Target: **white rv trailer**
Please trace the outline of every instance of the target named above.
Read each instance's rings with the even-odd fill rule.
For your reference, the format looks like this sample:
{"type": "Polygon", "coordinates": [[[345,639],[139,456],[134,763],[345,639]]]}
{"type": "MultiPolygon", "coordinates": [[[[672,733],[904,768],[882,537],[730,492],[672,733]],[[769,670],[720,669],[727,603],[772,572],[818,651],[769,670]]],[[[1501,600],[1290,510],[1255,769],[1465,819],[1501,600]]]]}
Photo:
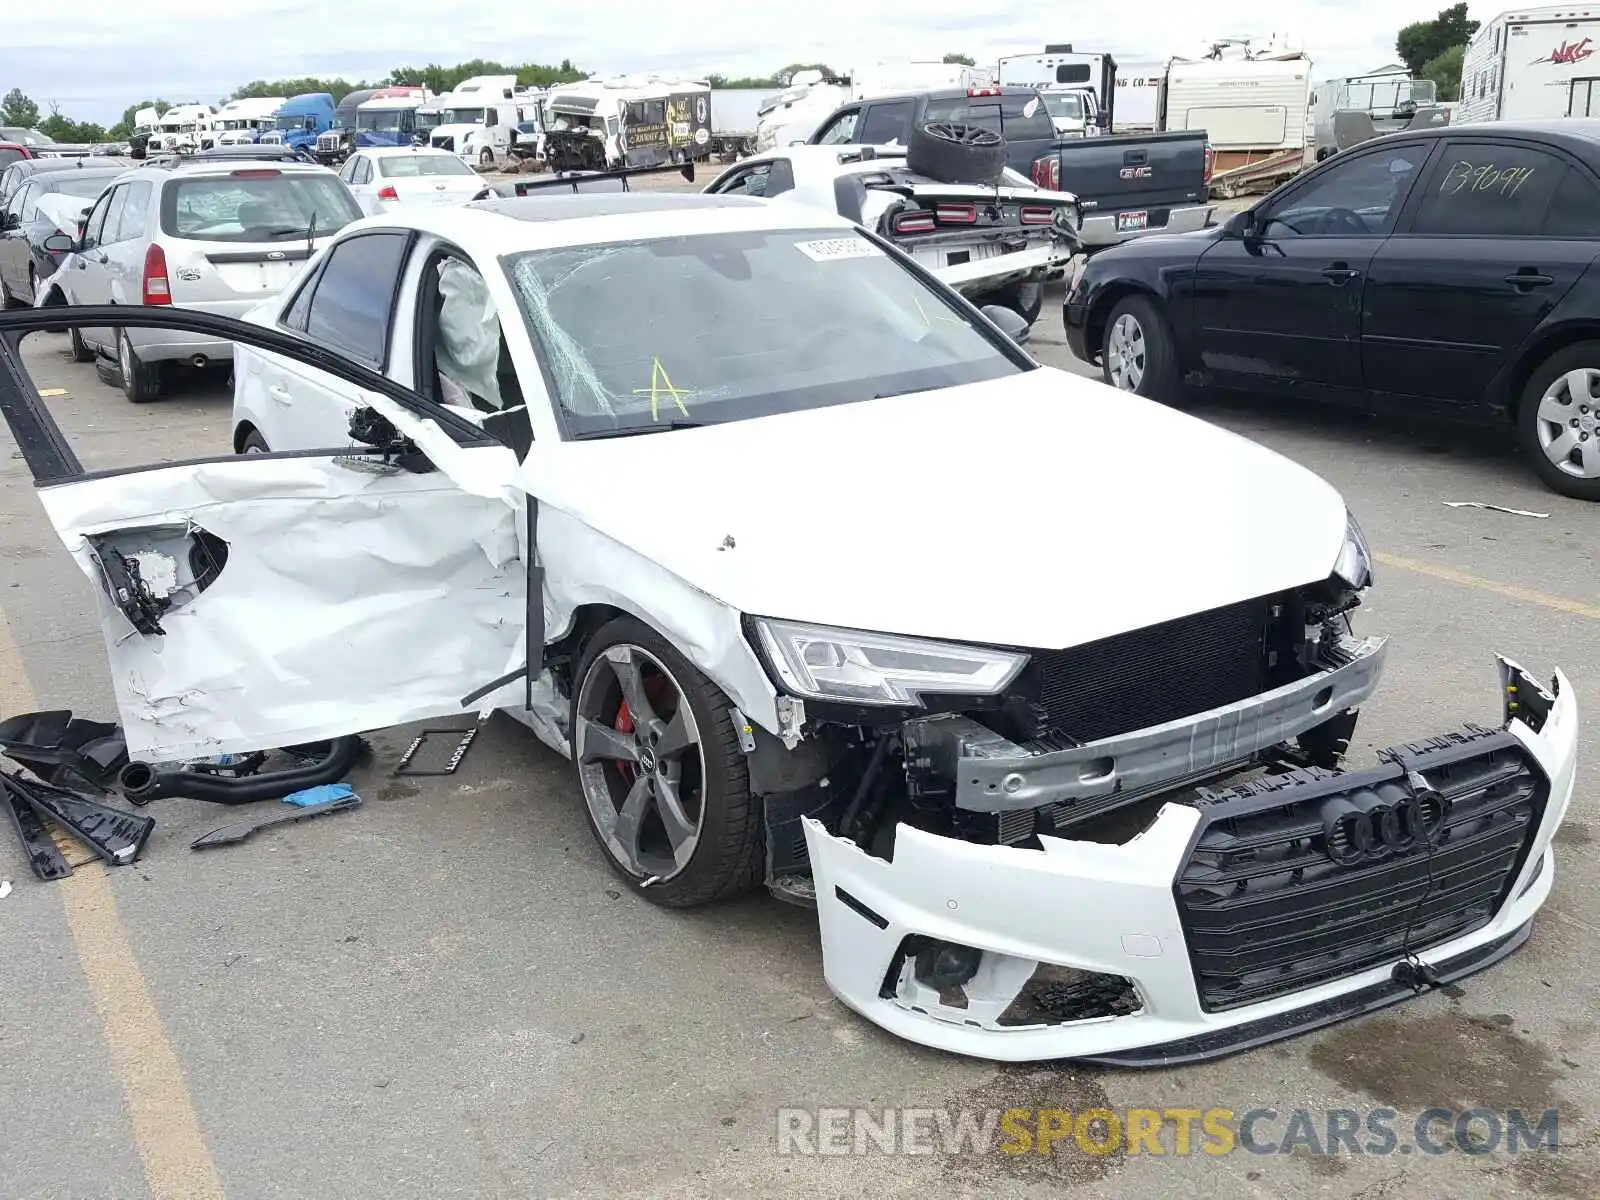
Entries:
{"type": "Polygon", "coordinates": [[[275,113],[287,102],[285,97],[252,98],[229,101],[218,110],[212,122],[212,130],[200,138],[201,149],[214,145],[254,144],[259,141],[260,134],[266,130],[275,128],[275,113]]]}
{"type": "Polygon", "coordinates": [[[1115,115],[1109,110],[1121,100],[1115,93],[1116,61],[1108,54],[1074,52],[1070,44],[1048,45],[1043,52],[1003,56],[997,62],[997,81],[1002,86],[1033,87],[1044,97],[1057,133],[1081,136],[1095,132],[1108,132],[1115,115]]]}
{"type": "Polygon", "coordinates": [[[1161,91],[1166,74],[1168,62],[1159,60],[1141,60],[1117,64],[1115,75],[1115,97],[1113,109],[1113,132],[1152,131],[1158,129],[1161,91]]]}
{"type": "Polygon", "coordinates": [[[1488,121],[1600,116],[1600,8],[1558,6],[1507,11],[1482,26],[1471,41],[1463,61],[1460,118],[1467,121],[1488,121]]]}
{"type": "Polygon", "coordinates": [[[1161,127],[1166,130],[1205,130],[1216,156],[1215,163],[1218,172],[1304,147],[1312,62],[1301,52],[1287,57],[1185,60],[1174,60],[1168,67],[1161,98],[1161,127]]]}

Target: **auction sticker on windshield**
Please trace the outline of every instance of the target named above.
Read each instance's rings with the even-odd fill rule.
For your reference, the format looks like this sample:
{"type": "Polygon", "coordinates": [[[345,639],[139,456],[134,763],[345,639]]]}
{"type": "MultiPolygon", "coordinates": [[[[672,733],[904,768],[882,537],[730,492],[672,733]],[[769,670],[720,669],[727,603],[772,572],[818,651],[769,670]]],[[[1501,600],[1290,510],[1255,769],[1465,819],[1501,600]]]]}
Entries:
{"type": "Polygon", "coordinates": [[[857,237],[842,237],[794,243],[797,249],[813,260],[818,262],[841,259],[848,259],[881,256],[883,252],[867,240],[857,237]]]}

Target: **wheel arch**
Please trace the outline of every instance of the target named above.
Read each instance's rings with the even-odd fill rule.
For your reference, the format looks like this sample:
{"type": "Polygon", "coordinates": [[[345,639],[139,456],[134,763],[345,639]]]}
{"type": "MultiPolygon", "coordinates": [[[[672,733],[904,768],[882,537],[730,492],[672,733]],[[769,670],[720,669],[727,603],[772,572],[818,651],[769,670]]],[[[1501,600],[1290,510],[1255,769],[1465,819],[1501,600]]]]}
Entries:
{"type": "Polygon", "coordinates": [[[240,420],[233,431],[233,450],[235,454],[242,454],[246,438],[252,433],[260,433],[258,427],[252,422],[248,420],[240,420]]]}
{"type": "Polygon", "coordinates": [[[1551,356],[1572,345],[1587,341],[1600,341],[1600,318],[1579,318],[1538,332],[1522,349],[1512,364],[1502,372],[1498,383],[1491,389],[1490,404],[1508,422],[1514,423],[1518,416],[1525,389],[1534,372],[1551,356]]]}
{"type": "Polygon", "coordinates": [[[1130,296],[1138,295],[1151,300],[1165,315],[1166,307],[1165,302],[1155,289],[1140,280],[1124,278],[1108,283],[1093,300],[1085,327],[1085,342],[1092,359],[1097,359],[1102,351],[1106,328],[1111,313],[1117,304],[1130,296]]]}

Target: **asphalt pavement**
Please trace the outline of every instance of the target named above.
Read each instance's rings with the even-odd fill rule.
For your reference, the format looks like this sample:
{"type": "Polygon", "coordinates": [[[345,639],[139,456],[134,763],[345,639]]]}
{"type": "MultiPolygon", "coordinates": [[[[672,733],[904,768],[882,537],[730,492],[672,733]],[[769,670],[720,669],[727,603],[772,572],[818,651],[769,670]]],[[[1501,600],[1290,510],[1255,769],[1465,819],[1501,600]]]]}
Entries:
{"type": "MultiPolygon", "coordinates": [[[[588,833],[570,768],[512,722],[497,717],[452,778],[404,780],[390,775],[409,731],[374,733],[375,761],[352,778],[365,803],[358,811],[277,829],[233,848],[197,855],[187,843],[229,818],[210,805],[164,800],[142,861],[111,872],[91,863],[58,884],[35,881],[10,836],[0,837],[0,976],[0,1193],[5,1199],[540,1196],[928,1196],[1591,1197],[1600,1193],[1596,932],[1600,932],[1593,731],[1584,736],[1580,790],[1560,839],[1555,891],[1524,950],[1487,972],[1369,1018],[1201,1066],[1147,1072],[1090,1070],[1063,1064],[1003,1068],[902,1043],[842,1008],[824,986],[813,915],[762,896],[696,913],[665,913],[619,890],[588,833]],[[1267,1140],[1283,1139],[1291,1111],[1424,1109],[1558,1110],[1560,1153],[1317,1154],[1304,1143],[1284,1154],[1088,1154],[1067,1138],[1052,1153],[780,1155],[778,1109],[840,1107],[1276,1110],[1267,1140]]],[[[1546,493],[1519,464],[1508,437],[1279,403],[1228,399],[1203,403],[1196,413],[1308,465],[1343,490],[1377,552],[1377,581],[1357,628],[1393,637],[1385,688],[1364,714],[1352,755],[1499,715],[1492,652],[1571,675],[1583,712],[1600,710],[1600,509],[1546,493]],[[1540,519],[1445,504],[1477,500],[1549,514],[1540,519]]],[[[9,434],[0,434],[0,712],[62,707],[100,718],[115,717],[89,590],[49,530],[9,434]]],[[[65,355],[65,337],[36,334],[25,349],[35,381],[90,466],[174,460],[228,449],[229,397],[222,379],[193,379],[153,405],[135,406],[65,355]]],[[[1035,354],[1083,376],[1061,343],[1058,307],[1036,326],[1035,354]]],[[[1106,447],[1133,474],[1146,471],[1139,444],[1106,447]]],[[[1049,514],[1022,512],[1035,525],[1048,552],[1049,514]]]]}

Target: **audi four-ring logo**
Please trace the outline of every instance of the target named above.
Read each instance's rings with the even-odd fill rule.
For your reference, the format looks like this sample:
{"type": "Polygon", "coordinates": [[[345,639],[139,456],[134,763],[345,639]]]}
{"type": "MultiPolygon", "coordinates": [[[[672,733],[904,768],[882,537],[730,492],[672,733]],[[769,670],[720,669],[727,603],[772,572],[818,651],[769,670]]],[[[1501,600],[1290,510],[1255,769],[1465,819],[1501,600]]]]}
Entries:
{"type": "Polygon", "coordinates": [[[1379,860],[1431,844],[1446,815],[1447,803],[1441,794],[1426,786],[1406,788],[1392,782],[1365,789],[1360,789],[1324,802],[1319,813],[1322,821],[1324,850],[1331,860],[1342,865],[1379,860]]]}

